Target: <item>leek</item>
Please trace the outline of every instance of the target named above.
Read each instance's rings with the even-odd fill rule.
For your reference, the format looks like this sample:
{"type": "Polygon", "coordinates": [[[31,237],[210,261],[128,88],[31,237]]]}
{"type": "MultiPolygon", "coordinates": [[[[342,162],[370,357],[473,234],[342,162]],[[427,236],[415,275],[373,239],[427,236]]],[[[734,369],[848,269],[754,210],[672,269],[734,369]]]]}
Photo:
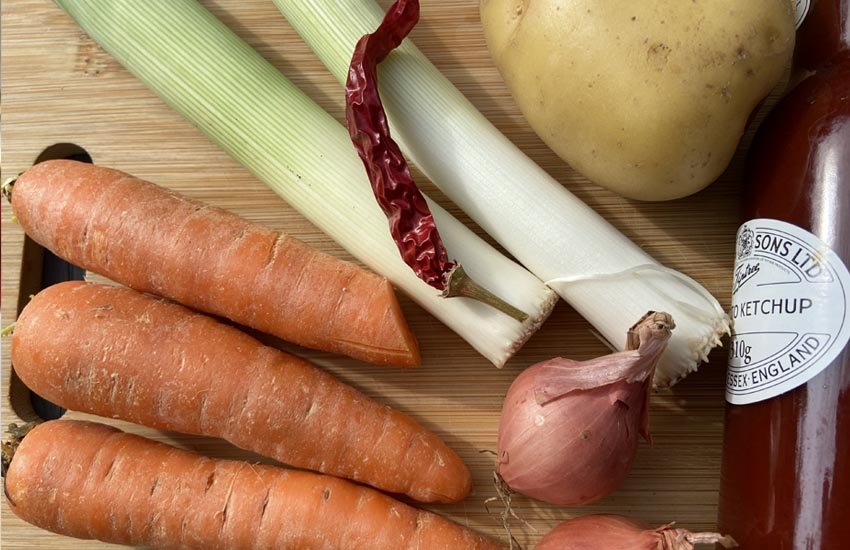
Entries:
{"type": "MultiPolygon", "coordinates": [[[[716,300],[701,285],[673,270],[664,268],[545,172],[500,133],[431,63],[408,39],[382,63],[380,73],[381,96],[395,139],[420,170],[469,216],[525,266],[558,292],[609,341],[623,350],[622,334],[649,309],[671,313],[677,327],[656,369],[655,384],[668,386],[695,369],[728,330],[728,319],[716,300]]],[[[329,1],[273,0],[282,13],[338,80],[344,83],[354,45],[363,34],[373,32],[383,18],[383,10],[372,0],[339,0],[329,1]]]]}
{"type": "Polygon", "coordinates": [[[387,228],[387,221],[373,198],[369,182],[345,128],[323,110],[195,0],[151,1],[127,0],[55,1],[96,41],[170,105],[350,253],[389,280],[462,337],[494,364],[501,367],[548,316],[557,298],[541,281],[491,247],[438,205],[429,203],[449,254],[461,262],[475,280],[530,316],[523,324],[486,305],[466,298],[443,299],[438,291],[419,280],[401,258],[387,228]]]}

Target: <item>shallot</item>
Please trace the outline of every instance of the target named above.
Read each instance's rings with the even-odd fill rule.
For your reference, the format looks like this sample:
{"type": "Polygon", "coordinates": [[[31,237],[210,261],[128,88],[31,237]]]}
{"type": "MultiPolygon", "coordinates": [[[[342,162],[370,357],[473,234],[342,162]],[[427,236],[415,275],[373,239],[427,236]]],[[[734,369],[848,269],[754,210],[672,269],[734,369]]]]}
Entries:
{"type": "Polygon", "coordinates": [[[665,348],[675,324],[669,313],[649,312],[628,330],[627,350],[586,361],[557,358],[536,364],[522,372],[511,386],[506,396],[500,421],[497,472],[510,490],[553,504],[573,505],[595,501],[613,491],[627,475],[636,453],[638,433],[649,441],[648,399],[655,365],[665,348]]]}
{"type": "Polygon", "coordinates": [[[653,529],[648,529],[628,518],[614,515],[587,515],[563,522],[550,531],[536,546],[537,550],[693,550],[696,544],[719,544],[724,548],[736,547],[737,543],[729,536],[724,536],[717,533],[695,533],[679,528],[674,528],[672,523],[653,529]]]}

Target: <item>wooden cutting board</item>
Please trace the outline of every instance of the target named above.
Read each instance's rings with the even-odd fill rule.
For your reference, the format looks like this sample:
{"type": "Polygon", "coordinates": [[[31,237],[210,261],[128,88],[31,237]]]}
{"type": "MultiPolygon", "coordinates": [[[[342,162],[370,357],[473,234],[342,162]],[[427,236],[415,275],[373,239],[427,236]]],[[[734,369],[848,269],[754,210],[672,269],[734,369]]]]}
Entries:
{"type": "MultiPolygon", "coordinates": [[[[331,254],[349,259],[348,254],[211,143],[104,52],[49,0],[17,0],[2,3],[2,178],[26,169],[45,148],[62,141],[85,148],[97,164],[118,168],[296,236],[331,254]]],[[[709,189],[687,199],[658,204],[643,204],[620,198],[585,181],[547,149],[524,121],[489,57],[478,18],[477,2],[470,0],[433,0],[424,2],[422,20],[412,36],[419,47],[497,127],[558,180],[663,263],[699,279],[726,307],[729,302],[734,232],[737,228],[741,152],[724,176],[709,189]]],[[[496,494],[492,482],[493,460],[501,401],[514,377],[527,365],[557,355],[583,359],[606,353],[584,320],[562,301],[546,325],[503,370],[498,370],[418,306],[403,297],[403,307],[423,349],[424,363],[416,372],[367,365],[339,357],[289,346],[285,349],[306,357],[378,400],[405,411],[441,435],[465,460],[475,476],[475,492],[462,504],[428,507],[462,524],[499,538],[504,536],[498,505],[489,513],[483,502],[496,494]]],[[[715,522],[722,436],[724,352],[718,349],[706,366],[676,387],[652,396],[651,414],[654,445],[641,444],[632,473],[620,489],[597,504],[578,508],[550,506],[516,496],[512,508],[529,525],[514,524],[514,535],[527,549],[561,519],[598,512],[626,514],[656,525],[675,520],[687,528],[711,529],[715,522]]],[[[342,119],[342,90],[268,0],[205,0],[204,4],[329,112],[342,119]]],[[[10,208],[2,201],[2,325],[15,319],[21,278],[31,283],[35,270],[22,264],[23,231],[11,221],[10,208]]],[[[18,520],[3,501],[2,510],[3,548],[100,549],[107,545],[49,534],[18,520]]],[[[216,457],[256,458],[217,440],[167,433],[107,420],[126,429],[216,457]]],[[[3,426],[17,418],[9,404],[10,378],[9,341],[2,341],[3,426]]],[[[417,172],[421,185],[463,220],[469,221],[417,172]]]]}

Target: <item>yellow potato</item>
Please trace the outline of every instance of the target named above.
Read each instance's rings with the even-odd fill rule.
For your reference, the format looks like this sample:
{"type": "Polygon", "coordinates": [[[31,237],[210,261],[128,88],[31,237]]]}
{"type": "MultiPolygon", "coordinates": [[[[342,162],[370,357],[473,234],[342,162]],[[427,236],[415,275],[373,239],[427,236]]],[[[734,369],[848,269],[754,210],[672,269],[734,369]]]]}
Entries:
{"type": "Polygon", "coordinates": [[[728,165],[754,108],[781,79],[794,48],[793,0],[481,0],[481,17],[490,52],[524,115],[537,133],[558,155],[591,180],[622,195],[641,200],[669,200],[695,193],[714,181],[728,165]]]}

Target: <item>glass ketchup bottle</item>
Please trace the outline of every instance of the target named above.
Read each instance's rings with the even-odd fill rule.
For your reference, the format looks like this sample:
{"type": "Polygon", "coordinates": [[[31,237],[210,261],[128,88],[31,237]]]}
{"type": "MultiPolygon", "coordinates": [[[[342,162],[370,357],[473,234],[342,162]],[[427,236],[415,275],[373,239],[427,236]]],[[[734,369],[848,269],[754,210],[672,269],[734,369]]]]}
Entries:
{"type": "Polygon", "coordinates": [[[733,536],[744,550],[850,550],[850,307],[850,54],[850,0],[801,0],[810,11],[797,35],[796,68],[811,72],[773,110],[758,131],[749,152],[744,197],[744,220],[737,237],[732,313],[734,326],[727,377],[727,403],[718,529],[733,536]]]}
{"type": "Polygon", "coordinates": [[[797,4],[797,14],[798,27],[794,57],[794,64],[797,69],[806,70],[815,70],[850,54],[850,0],[794,0],[797,4]]]}

